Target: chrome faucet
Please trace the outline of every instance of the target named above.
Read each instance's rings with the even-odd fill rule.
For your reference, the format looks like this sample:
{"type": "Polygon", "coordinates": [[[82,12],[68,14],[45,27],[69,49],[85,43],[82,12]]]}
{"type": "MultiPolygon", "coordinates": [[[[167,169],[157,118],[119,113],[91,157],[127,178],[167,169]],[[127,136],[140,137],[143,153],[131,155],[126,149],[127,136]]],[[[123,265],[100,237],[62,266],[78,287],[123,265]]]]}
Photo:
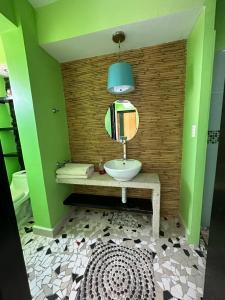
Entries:
{"type": "Polygon", "coordinates": [[[123,162],[124,164],[127,158],[127,151],[126,147],[127,137],[121,137],[121,141],[123,146],[123,162]]]}

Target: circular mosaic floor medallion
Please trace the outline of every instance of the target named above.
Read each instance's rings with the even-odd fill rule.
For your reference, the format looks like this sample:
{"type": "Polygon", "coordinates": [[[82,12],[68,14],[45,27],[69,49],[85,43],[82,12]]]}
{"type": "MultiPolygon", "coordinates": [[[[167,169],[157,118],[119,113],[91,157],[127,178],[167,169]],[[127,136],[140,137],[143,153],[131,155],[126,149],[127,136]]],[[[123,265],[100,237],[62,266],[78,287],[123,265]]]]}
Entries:
{"type": "Polygon", "coordinates": [[[148,300],[155,299],[155,293],[153,277],[152,252],[144,249],[130,248],[118,245],[113,245],[109,243],[101,243],[96,245],[85,272],[79,293],[77,299],[80,300],[90,299],[97,300],[128,300],[135,299],[148,300]]]}

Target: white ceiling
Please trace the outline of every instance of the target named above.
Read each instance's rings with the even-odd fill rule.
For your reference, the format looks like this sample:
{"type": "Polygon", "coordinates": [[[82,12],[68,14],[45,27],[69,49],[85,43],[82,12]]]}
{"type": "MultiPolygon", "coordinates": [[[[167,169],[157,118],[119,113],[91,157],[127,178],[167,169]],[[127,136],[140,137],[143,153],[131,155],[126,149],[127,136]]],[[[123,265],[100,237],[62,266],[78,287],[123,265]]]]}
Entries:
{"type": "Polygon", "coordinates": [[[32,6],[36,8],[37,7],[45,6],[54,2],[59,1],[57,0],[28,0],[32,5],[32,6]]]}
{"type": "Polygon", "coordinates": [[[107,54],[118,52],[118,45],[112,42],[112,34],[118,30],[123,30],[126,35],[126,40],[122,43],[121,48],[122,51],[160,44],[183,39],[186,39],[190,33],[197,18],[201,11],[201,7],[195,7],[193,9],[152,19],[147,20],[101,31],[68,39],[47,44],[41,45],[46,51],[60,62],[64,62],[107,54]]]}

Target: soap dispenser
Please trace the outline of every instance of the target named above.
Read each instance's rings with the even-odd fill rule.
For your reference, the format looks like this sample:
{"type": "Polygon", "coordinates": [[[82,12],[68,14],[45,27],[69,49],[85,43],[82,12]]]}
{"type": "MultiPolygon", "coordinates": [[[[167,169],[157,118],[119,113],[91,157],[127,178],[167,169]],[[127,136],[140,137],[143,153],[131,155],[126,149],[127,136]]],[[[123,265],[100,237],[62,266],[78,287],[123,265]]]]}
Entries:
{"type": "Polygon", "coordinates": [[[99,174],[102,175],[106,173],[105,169],[104,168],[104,164],[102,158],[99,163],[98,170],[99,174]]]}

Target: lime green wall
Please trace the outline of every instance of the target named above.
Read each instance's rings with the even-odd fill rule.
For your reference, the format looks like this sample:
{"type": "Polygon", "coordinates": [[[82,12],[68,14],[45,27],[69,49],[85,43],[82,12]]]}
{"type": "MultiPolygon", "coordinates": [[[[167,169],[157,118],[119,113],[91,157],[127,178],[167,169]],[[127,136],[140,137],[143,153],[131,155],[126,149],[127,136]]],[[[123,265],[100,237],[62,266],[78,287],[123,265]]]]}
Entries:
{"type": "Polygon", "coordinates": [[[1,0],[0,3],[0,32],[7,31],[11,29],[16,23],[16,20],[13,7],[13,3],[12,0],[7,1],[5,0],[1,0]]]}
{"type": "Polygon", "coordinates": [[[6,59],[4,50],[2,40],[0,36],[0,64],[6,64],[6,59]]]}
{"type": "MultiPolygon", "coordinates": [[[[14,136],[12,131],[0,131],[0,140],[2,145],[3,153],[17,152],[16,151],[16,146],[14,136]]],[[[11,127],[11,120],[9,108],[8,104],[0,104],[0,128],[9,127],[11,127]]],[[[20,168],[18,161],[19,160],[15,157],[8,157],[10,158],[5,158],[6,167],[9,183],[10,183],[12,178],[12,174],[17,171],[21,169],[20,168]]],[[[4,78],[0,76],[0,97],[5,97],[6,95],[4,78]]]]}
{"type": "MultiPolygon", "coordinates": [[[[0,132],[0,140],[2,144],[3,152],[3,153],[16,152],[16,146],[14,136],[12,131],[8,131],[4,132],[0,132]]],[[[6,156],[5,161],[8,178],[9,183],[11,182],[12,178],[12,174],[17,171],[20,170],[20,166],[17,157],[11,157],[7,158],[6,156]]],[[[11,121],[9,107],[7,104],[3,105],[4,104],[0,105],[0,127],[11,127],[11,121]]],[[[2,41],[1,36],[0,38],[0,64],[6,64],[6,59],[2,41]]],[[[0,97],[5,97],[6,95],[4,78],[0,76],[0,97]]]]}
{"type": "Polygon", "coordinates": [[[196,5],[202,4],[204,0],[187,0],[183,1],[177,0],[159,0],[155,1],[145,0],[115,0],[111,1],[103,0],[87,0],[83,1],[79,0],[60,0],[47,6],[43,7],[37,9],[37,23],[40,43],[43,44],[65,39],[118,26],[164,15],[192,8],[196,5]]]}
{"type": "Polygon", "coordinates": [[[216,31],[216,50],[221,50],[225,49],[225,1],[223,0],[217,0],[216,11],[216,21],[215,25],[216,31]]]}
{"type": "Polygon", "coordinates": [[[207,143],[207,137],[210,101],[214,51],[215,37],[214,25],[215,13],[215,1],[209,0],[206,4],[202,13],[199,17],[187,41],[187,58],[186,81],[186,89],[184,113],[183,148],[181,183],[181,192],[180,213],[187,230],[188,239],[190,243],[197,244],[199,240],[200,227],[202,203],[204,179],[205,163],[207,143]],[[191,133],[193,124],[197,126],[197,138],[192,138],[191,133]]]}
{"type": "Polygon", "coordinates": [[[37,37],[35,27],[35,18],[33,9],[26,0],[15,0],[14,2],[17,19],[19,25],[18,29],[5,32],[2,36],[10,77],[18,126],[25,165],[28,175],[28,180],[35,223],[38,226],[50,228],[54,227],[62,218],[67,213],[67,209],[63,205],[63,201],[70,192],[70,186],[56,184],[55,177],[56,162],[65,160],[70,158],[67,127],[63,93],[62,79],[59,64],[38,46],[37,37]],[[53,107],[59,108],[60,112],[54,115],[51,111],[53,107]]]}
{"type": "Polygon", "coordinates": [[[0,3],[0,15],[5,15],[3,16],[11,22],[16,23],[16,21],[13,5],[13,1],[9,0],[10,1],[1,0],[0,3]]]}
{"type": "Polygon", "coordinates": [[[6,95],[5,86],[4,78],[0,75],[0,97],[4,97],[6,95]]]}

